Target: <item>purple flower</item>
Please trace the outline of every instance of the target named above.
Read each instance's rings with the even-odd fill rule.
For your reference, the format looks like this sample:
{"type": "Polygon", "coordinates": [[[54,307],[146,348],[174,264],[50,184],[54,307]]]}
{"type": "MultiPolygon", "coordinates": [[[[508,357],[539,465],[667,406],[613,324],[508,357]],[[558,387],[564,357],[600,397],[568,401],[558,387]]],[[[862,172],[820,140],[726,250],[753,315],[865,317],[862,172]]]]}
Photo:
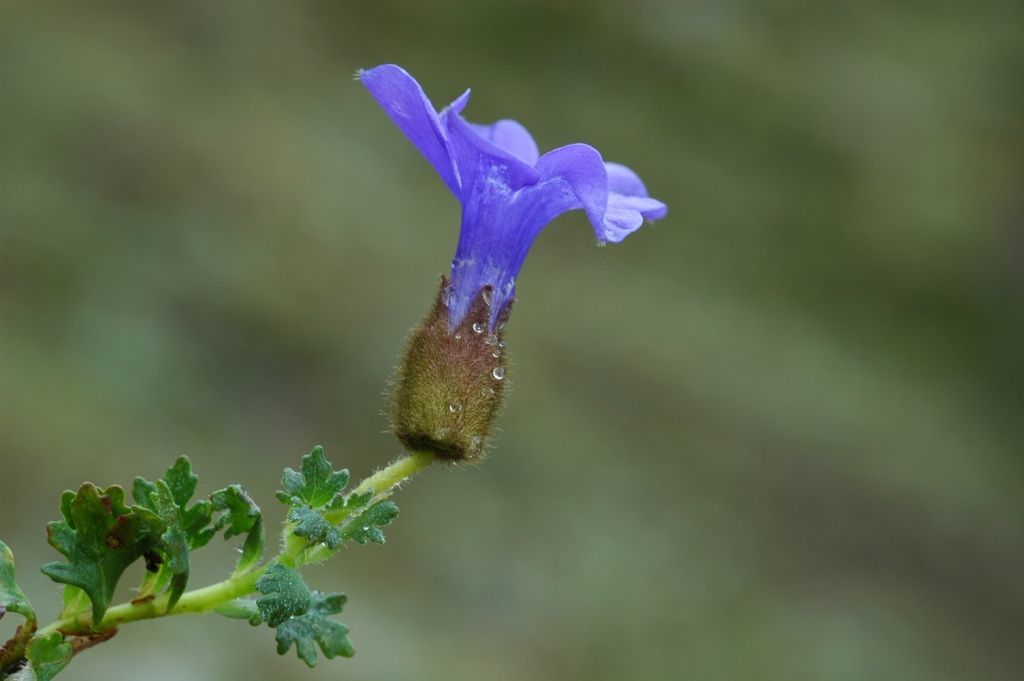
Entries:
{"type": "Polygon", "coordinates": [[[619,242],[642,225],[644,219],[657,220],[667,213],[665,204],[649,197],[641,179],[624,165],[604,162],[598,150],[584,144],[570,144],[541,155],[529,131],[513,120],[501,120],[489,126],[467,122],[461,114],[469,98],[469,89],[438,114],[415,79],[398,65],[384,65],[358,73],[360,79],[392,120],[427,159],[462,205],[461,231],[444,302],[447,307],[449,332],[459,326],[485,287],[491,286],[489,324],[492,331],[514,298],[516,277],[534,240],[548,223],[565,211],[584,209],[600,242],[619,242]]]}

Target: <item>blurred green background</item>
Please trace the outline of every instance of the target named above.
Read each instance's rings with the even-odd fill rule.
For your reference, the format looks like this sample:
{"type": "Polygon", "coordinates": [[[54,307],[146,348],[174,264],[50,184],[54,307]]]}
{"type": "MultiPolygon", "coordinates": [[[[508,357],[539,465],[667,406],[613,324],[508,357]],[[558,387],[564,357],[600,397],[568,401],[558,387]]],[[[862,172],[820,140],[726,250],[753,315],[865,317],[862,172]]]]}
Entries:
{"type": "MultiPolygon", "coordinates": [[[[513,386],[493,456],[481,468],[430,471],[400,495],[401,516],[384,547],[351,550],[309,575],[314,585],[351,594],[344,615],[359,654],[308,670],[296,659],[275,656],[272,632],[213,617],[136,624],[74,663],[69,679],[163,679],[612,680],[1020,679],[1024,669],[1024,194],[1024,10],[1019,2],[846,3],[752,2],[209,2],[193,0],[144,9],[134,3],[2,3],[0,33],[0,533],[15,551],[23,584],[47,619],[57,608],[57,590],[35,567],[57,557],[44,540],[60,491],[84,481],[128,484],[136,473],[153,478],[180,453],[191,455],[205,493],[234,480],[247,485],[275,523],[283,515],[271,496],[281,473],[316,442],[360,477],[400,453],[385,429],[383,389],[407,329],[423,315],[455,247],[459,209],[440,181],[351,76],[357,68],[395,61],[416,75],[439,107],[472,85],[471,120],[517,118],[531,129],[543,149],[583,140],[638,170],[670,216],[618,246],[599,250],[582,214],[565,215],[543,234],[522,273],[509,339],[513,386]]],[[[220,579],[232,550],[221,543],[196,560],[195,584],[220,579]]]]}

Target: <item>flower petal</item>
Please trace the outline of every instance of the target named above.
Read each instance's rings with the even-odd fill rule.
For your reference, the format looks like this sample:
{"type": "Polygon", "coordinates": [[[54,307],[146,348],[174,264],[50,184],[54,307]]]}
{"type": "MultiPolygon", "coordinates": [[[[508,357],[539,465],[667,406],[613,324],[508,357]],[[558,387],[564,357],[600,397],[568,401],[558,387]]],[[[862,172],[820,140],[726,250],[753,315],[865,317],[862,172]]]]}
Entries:
{"type": "Polygon", "coordinates": [[[627,209],[637,212],[645,219],[653,221],[663,218],[667,213],[667,207],[663,202],[647,197],[631,196],[609,193],[609,211],[613,208],[620,209],[627,209]]]}
{"type": "MultiPolygon", "coordinates": [[[[390,63],[359,72],[359,78],[395,124],[434,167],[445,183],[457,197],[460,193],[460,184],[444,129],[435,109],[416,80],[402,68],[390,63]]],[[[469,92],[455,102],[464,105],[469,92]]]]}
{"type": "Polygon", "coordinates": [[[443,119],[454,163],[463,179],[461,197],[464,201],[473,193],[472,185],[484,182],[492,182],[502,184],[510,191],[514,191],[524,186],[535,184],[539,178],[537,171],[529,164],[519,157],[500,147],[478,134],[474,127],[453,110],[447,110],[443,119]]]}
{"type": "Polygon", "coordinates": [[[468,89],[446,107],[439,115],[443,123],[444,118],[451,113],[460,114],[468,103],[471,93],[471,89],[468,89]]]}
{"type": "Polygon", "coordinates": [[[620,194],[635,196],[648,197],[649,195],[645,186],[642,181],[636,173],[626,166],[618,163],[610,162],[606,162],[605,167],[607,172],[609,191],[620,194]]]}
{"type": "Polygon", "coordinates": [[[539,150],[535,141],[526,128],[515,120],[503,119],[491,125],[470,124],[474,131],[495,146],[513,155],[531,165],[535,165],[539,157],[539,150]]]}
{"type": "Polygon", "coordinates": [[[668,210],[662,202],[648,198],[646,189],[636,174],[628,168],[619,164],[605,164],[596,149],[584,144],[572,144],[549,152],[540,158],[536,166],[543,184],[563,182],[578,202],[563,209],[582,208],[587,213],[599,241],[617,243],[641,226],[645,218],[653,220],[663,216],[668,210]]]}
{"type": "Polygon", "coordinates": [[[614,207],[637,211],[647,220],[657,220],[667,215],[667,206],[662,202],[650,198],[646,188],[637,174],[629,168],[618,163],[606,162],[605,167],[608,175],[609,197],[609,208],[614,207]]]}

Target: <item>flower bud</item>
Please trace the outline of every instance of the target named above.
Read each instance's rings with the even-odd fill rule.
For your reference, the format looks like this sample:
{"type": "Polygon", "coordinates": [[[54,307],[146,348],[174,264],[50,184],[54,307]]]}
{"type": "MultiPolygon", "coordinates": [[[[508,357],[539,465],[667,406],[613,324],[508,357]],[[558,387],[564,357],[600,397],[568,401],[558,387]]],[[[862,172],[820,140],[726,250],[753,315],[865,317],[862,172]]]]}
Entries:
{"type": "Polygon", "coordinates": [[[455,328],[449,328],[449,287],[447,279],[442,277],[440,290],[428,315],[412,332],[398,367],[392,405],[393,430],[400,442],[411,451],[428,451],[451,461],[475,461],[481,458],[495,422],[507,384],[505,354],[502,330],[511,304],[499,313],[494,329],[490,327],[492,288],[486,285],[475,297],[468,312],[455,328]]]}

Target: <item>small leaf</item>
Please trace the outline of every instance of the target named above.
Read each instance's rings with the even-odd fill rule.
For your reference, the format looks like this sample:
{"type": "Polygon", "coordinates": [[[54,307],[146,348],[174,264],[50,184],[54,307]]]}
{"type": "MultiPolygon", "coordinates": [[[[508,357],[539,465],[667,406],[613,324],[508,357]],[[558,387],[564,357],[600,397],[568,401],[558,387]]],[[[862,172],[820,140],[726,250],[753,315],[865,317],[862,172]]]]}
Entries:
{"type": "Polygon", "coordinates": [[[184,525],[181,508],[167,482],[160,480],[156,483],[157,490],[151,497],[159,515],[166,525],[166,529],[161,536],[160,552],[164,555],[164,569],[171,574],[167,610],[173,609],[186,587],[190,571],[189,546],[189,537],[184,525]]]}
{"type": "Polygon", "coordinates": [[[361,544],[371,542],[381,544],[385,543],[384,533],[380,528],[387,526],[398,516],[398,508],[392,501],[380,501],[370,506],[360,513],[348,519],[341,531],[343,541],[353,540],[361,544]]]}
{"type": "MultiPolygon", "coordinates": [[[[134,480],[132,486],[132,495],[136,504],[156,514],[157,510],[153,497],[157,491],[156,484],[145,479],[138,475],[134,480]]],[[[65,510],[65,500],[69,493],[74,497],[73,493],[65,492],[62,498],[62,513],[67,521],[69,517],[65,510]]]]}
{"type": "Polygon", "coordinates": [[[35,638],[28,644],[27,652],[30,668],[34,674],[35,681],[49,681],[68,665],[71,660],[73,653],[71,644],[64,641],[63,637],[58,631],[48,635],[35,638]]]}
{"type": "Polygon", "coordinates": [[[196,490],[198,478],[193,472],[188,458],[182,455],[169,467],[162,478],[153,483],[141,477],[135,478],[132,488],[133,497],[138,505],[160,516],[166,527],[152,556],[147,556],[147,568],[150,572],[139,589],[140,595],[147,595],[167,587],[169,591],[168,609],[174,607],[187,585],[190,572],[190,551],[206,545],[215,533],[215,528],[211,526],[213,507],[210,501],[201,500],[190,506],[189,502],[196,490]]]}
{"type": "Polygon", "coordinates": [[[28,599],[15,580],[15,567],[13,554],[9,548],[4,542],[0,541],[0,619],[4,616],[5,612],[14,612],[24,617],[30,628],[34,629],[36,620],[36,614],[28,599]]]}
{"type": "Polygon", "coordinates": [[[315,446],[311,452],[303,457],[300,473],[290,468],[285,469],[282,481],[283,491],[278,493],[278,498],[284,503],[292,505],[304,503],[314,509],[331,503],[348,483],[349,475],[347,470],[334,471],[332,465],[325,459],[323,446],[315,446]]]}
{"type": "Polygon", "coordinates": [[[329,506],[330,509],[347,509],[350,511],[365,506],[373,497],[374,493],[372,490],[362,493],[353,492],[343,497],[337,497],[329,506]]]}
{"type": "Polygon", "coordinates": [[[47,529],[49,543],[67,558],[67,563],[53,562],[44,565],[41,570],[54,581],[79,587],[88,594],[92,604],[93,624],[98,627],[109,604],[120,576],[129,565],[159,544],[165,526],[157,515],[146,509],[138,507],[129,508],[124,504],[124,490],[116,485],[102,491],[90,483],[84,483],[77,493],[70,496],[66,493],[62,499],[62,511],[66,520],[50,522],[47,529]]]}
{"type": "Polygon", "coordinates": [[[256,601],[258,613],[250,619],[250,624],[257,625],[261,622],[266,622],[274,628],[290,617],[302,615],[309,609],[311,601],[311,593],[298,571],[276,562],[269,566],[256,582],[255,589],[264,596],[256,601]]]}
{"type": "Polygon", "coordinates": [[[192,471],[189,459],[181,455],[166,472],[163,479],[167,486],[174,504],[180,507],[185,507],[192,497],[198,484],[198,477],[192,471]]]}
{"type": "Polygon", "coordinates": [[[342,542],[341,532],[327,520],[323,517],[322,513],[305,505],[293,507],[288,515],[288,521],[294,523],[294,534],[305,538],[312,544],[324,543],[331,549],[337,548],[342,542]]]}
{"type": "Polygon", "coordinates": [[[16,581],[13,555],[8,546],[0,540],[0,620],[9,612],[17,613],[25,619],[25,623],[17,628],[12,638],[4,643],[0,638],[0,679],[4,678],[2,669],[24,657],[26,648],[37,627],[36,613],[16,581]]]}
{"type": "Polygon", "coordinates": [[[328,616],[340,613],[347,599],[344,594],[338,593],[326,595],[314,590],[312,595],[310,608],[305,614],[291,617],[277,626],[276,640],[278,654],[285,655],[294,643],[299,658],[312,668],[316,665],[317,659],[316,647],[319,646],[324,655],[329,659],[339,656],[352,657],[355,652],[348,638],[348,628],[339,622],[329,619],[328,616]]]}
{"type": "Polygon", "coordinates": [[[246,571],[258,562],[262,555],[265,542],[264,531],[260,509],[240,485],[234,484],[213,493],[211,499],[213,510],[219,512],[224,512],[218,519],[214,527],[217,532],[224,527],[225,540],[237,535],[246,534],[241,556],[235,570],[236,575],[246,571]]]}
{"type": "MultiPolygon", "coordinates": [[[[181,517],[180,525],[187,538],[189,550],[204,547],[214,535],[216,531],[210,525],[214,508],[209,500],[200,500],[191,506],[187,505],[194,493],[199,479],[192,471],[189,459],[181,455],[165,473],[162,480],[167,487],[168,502],[165,507],[176,506],[181,517]]],[[[159,514],[159,509],[154,495],[158,494],[159,480],[156,484],[141,477],[136,477],[132,486],[132,494],[137,505],[159,514]]]]}

